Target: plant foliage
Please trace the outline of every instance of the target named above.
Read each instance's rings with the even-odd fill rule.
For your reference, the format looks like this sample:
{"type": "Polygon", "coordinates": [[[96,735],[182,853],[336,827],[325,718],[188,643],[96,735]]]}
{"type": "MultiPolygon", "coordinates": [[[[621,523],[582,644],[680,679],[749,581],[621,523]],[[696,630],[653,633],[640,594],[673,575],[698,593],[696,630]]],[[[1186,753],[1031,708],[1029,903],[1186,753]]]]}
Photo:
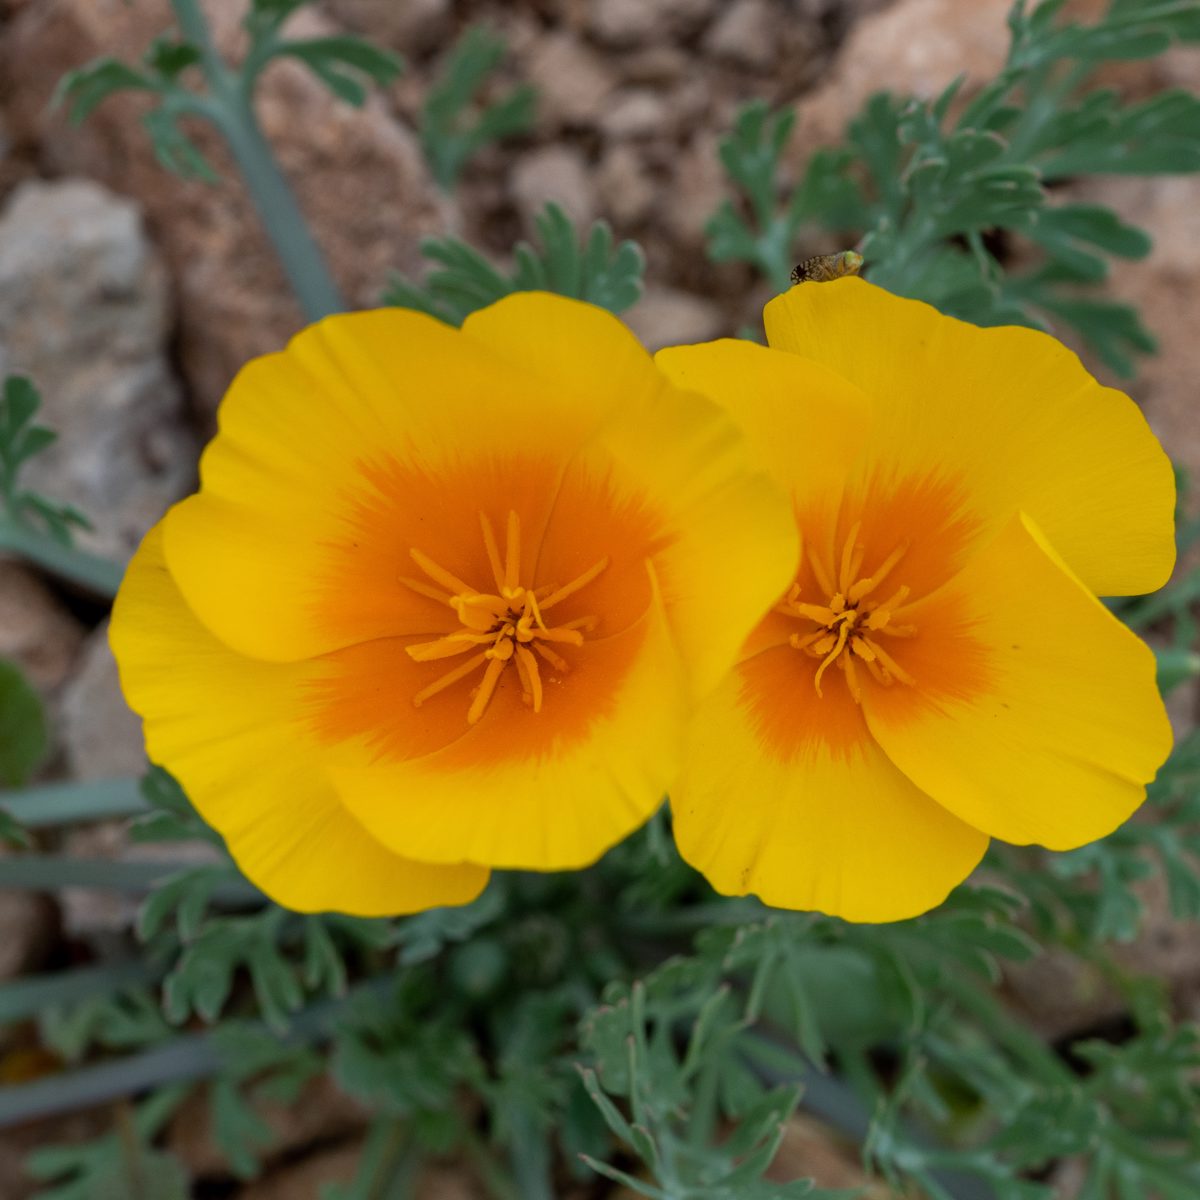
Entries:
{"type": "Polygon", "coordinates": [[[304,64],[338,99],[358,107],[366,102],[369,84],[387,85],[401,74],[404,62],[397,55],[349,34],[297,40],[283,35],[284,22],[309,0],[254,0],[243,22],[250,45],[237,71],[229,69],[213,51],[202,22],[196,30],[184,30],[184,36],[164,35],[153,41],[135,66],[112,57],[102,57],[69,73],[61,80],[56,95],[73,124],[81,124],[103,101],[120,92],[139,91],[157,95],[160,103],[142,118],[161,166],[182,177],[215,184],[217,177],[210,163],[180,123],[182,118],[197,117],[210,122],[229,136],[250,111],[256,86],[264,68],[274,59],[289,58],[304,64]],[[202,79],[203,87],[191,86],[202,79]]]}
{"type": "Polygon", "coordinates": [[[534,219],[540,246],[522,241],[514,249],[515,266],[509,274],[497,269],[480,253],[456,238],[427,239],[421,251],[436,267],[419,286],[395,274],[384,296],[385,303],[425,312],[449,324],[458,325],[472,312],[516,291],[545,290],[588,301],[617,313],[633,305],[641,294],[645,258],[635,242],[625,241],[615,246],[610,228],[604,221],[595,221],[582,239],[560,206],[551,203],[534,219]]]}
{"type": "Polygon", "coordinates": [[[69,546],[73,528],[91,529],[86,516],[73,506],[54,503],[37,493],[20,487],[20,471],[28,461],[51,446],[57,439],[56,432],[32,422],[41,404],[41,397],[31,381],[23,376],[16,375],[5,378],[0,397],[0,500],[3,516],[15,524],[31,528],[43,528],[58,542],[69,546]]]}
{"type": "Polygon", "coordinates": [[[1116,261],[1142,258],[1150,251],[1150,238],[1102,204],[1058,200],[1050,189],[1075,177],[1111,174],[1150,175],[1200,171],[1200,98],[1180,89],[1125,103],[1114,90],[1095,85],[1095,70],[1106,63],[1152,57],[1174,43],[1200,41],[1200,4],[1118,0],[1092,25],[1062,20],[1063,0],[1016,4],[1009,18],[1011,42],[1006,64],[997,77],[964,102],[962,77],[929,103],[878,93],[850,124],[844,145],[813,154],[798,182],[787,188],[781,172],[795,118],[792,112],[773,113],[759,101],[745,107],[721,147],[721,157],[740,199],[725,202],[709,223],[710,252],[715,260],[752,262],[779,290],[785,288],[797,247],[823,235],[860,236],[868,278],[890,290],[928,301],[944,311],[979,324],[1015,323],[1074,330],[1115,372],[1131,374],[1135,355],[1153,351],[1155,342],[1131,307],[1094,294],[1116,261]],[[1003,266],[1015,241],[1034,250],[1035,265],[1010,271],[1003,266]]]}
{"type": "Polygon", "coordinates": [[[526,132],[532,125],[537,96],[533,88],[523,84],[490,101],[482,98],[490,78],[504,58],[507,49],[503,40],[483,26],[470,26],[449,51],[438,80],[429,88],[423,108],[419,132],[426,157],[437,182],[444,188],[452,189],[467,162],[487,144],[526,132]]]}
{"type": "MultiPolygon", "coordinates": [[[[656,1200],[831,1200],[837,1194],[788,1169],[778,1152],[798,1107],[860,1146],[865,1170],[894,1195],[944,1200],[1052,1200],[1060,1163],[1075,1161],[1083,1200],[1193,1200],[1200,1190],[1200,1045],[1194,1025],[1178,1021],[1159,982],[1139,977],[1117,953],[1147,923],[1145,881],[1161,873],[1177,920],[1200,918],[1200,738],[1185,736],[1153,785],[1141,819],[1069,855],[996,846],[979,876],[931,914],[889,926],[857,925],[718,896],[675,852],[665,811],[589,870],[556,876],[500,871],[473,905],[386,921],[286,912],[252,887],[167,773],[153,768],[141,783],[147,807],[132,832],[175,868],[157,877],[116,960],[0,985],[0,1011],[28,1024],[60,1068],[52,1087],[59,1111],[112,1099],[114,1129],[83,1145],[40,1147],[27,1164],[49,1200],[186,1196],[184,1170],[159,1144],[189,1091],[203,1089],[214,1137],[234,1176],[254,1178],[271,1146],[262,1104],[298,1101],[321,1073],[368,1108],[372,1120],[355,1180],[326,1190],[322,1200],[366,1200],[411,1195],[426,1161],[453,1154],[500,1200],[539,1200],[611,1184],[656,1200]],[[1125,1021],[1051,1044],[1007,1003],[997,985],[1047,951],[1112,988],[1125,1021]],[[178,854],[196,842],[205,858],[178,854]]],[[[1090,174],[1200,170],[1200,101],[1177,92],[1128,103],[1090,83],[1095,67],[1200,39],[1200,5],[1189,0],[1115,0],[1091,25],[1064,20],[1061,0],[1013,8],[1009,58],[999,77],[965,100],[957,84],[929,104],[877,95],[853,121],[843,146],[817,153],[794,188],[780,184],[793,118],[754,104],[742,111],[720,155],[740,194],[709,225],[713,258],[749,261],[782,288],[798,248],[820,229],[843,240],[859,236],[872,279],[978,322],[1069,323],[1121,369],[1152,344],[1134,312],[1088,292],[1118,262],[1147,254],[1148,238],[1101,205],[1058,200],[1049,185],[1090,174]],[[1033,267],[1007,271],[1005,248],[1018,239],[1038,256],[1033,267]]],[[[78,119],[115,91],[133,87],[162,97],[150,120],[160,154],[186,174],[205,170],[175,118],[208,106],[222,78],[245,97],[272,58],[296,57],[352,104],[398,71],[398,60],[353,39],[286,40],[284,23],[302,0],[255,0],[246,22],[252,48],[239,76],[216,74],[199,41],[159,39],[136,68],[107,60],[70,77],[62,93],[78,119]],[[200,71],[210,91],[183,88],[200,71]]],[[[581,232],[552,204],[505,272],[456,238],[425,243],[433,271],[421,286],[395,278],[386,300],[454,323],[513,290],[548,289],[622,311],[640,294],[644,259],[600,222],[581,232]]],[[[456,46],[426,107],[422,135],[439,180],[449,186],[478,147],[529,123],[529,91],[482,100],[504,48],[478,29],[456,46]]],[[[16,471],[53,436],[33,423],[37,393],[22,379],[7,381],[0,406],[0,475],[5,521],[36,522],[65,537],[80,518],[19,490],[16,471]]],[[[1163,691],[1197,675],[1196,569],[1156,595],[1114,604],[1118,616],[1157,642],[1163,691]]],[[[37,757],[28,688],[0,666],[0,778],[20,783],[37,757]]],[[[47,1097],[46,1080],[0,1085],[0,1126],[47,1097]]],[[[1180,550],[1200,542],[1200,521],[1182,519],[1180,550]]],[[[19,840],[24,832],[0,812],[0,838],[19,840]]]]}

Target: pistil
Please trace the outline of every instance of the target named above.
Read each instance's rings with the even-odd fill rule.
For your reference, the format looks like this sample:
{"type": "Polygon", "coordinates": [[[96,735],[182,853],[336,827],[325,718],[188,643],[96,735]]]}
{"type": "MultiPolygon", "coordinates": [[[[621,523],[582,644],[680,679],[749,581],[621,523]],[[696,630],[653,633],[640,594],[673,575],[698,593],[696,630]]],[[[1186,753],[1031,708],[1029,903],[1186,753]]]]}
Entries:
{"type": "Polygon", "coordinates": [[[418,706],[483,667],[483,675],[477,687],[472,690],[467,722],[475,725],[485,713],[507,666],[513,662],[521,683],[523,700],[537,713],[543,708],[544,690],[539,657],[561,675],[569,669],[569,662],[544,642],[578,646],[596,625],[596,617],[582,617],[557,625],[548,625],[543,614],[595,580],[608,566],[609,558],[602,558],[570,582],[534,590],[520,584],[521,532],[517,512],[508,512],[503,556],[492,525],[485,513],[479,513],[482,536],[496,591],[477,590],[416,548],[410,549],[410,558],[428,580],[404,577],[400,581],[416,593],[451,607],[462,628],[434,640],[407,647],[407,653],[417,662],[435,661],[476,651],[471,658],[418,691],[412,700],[418,706]]]}
{"type": "Polygon", "coordinates": [[[854,523],[833,570],[806,546],[806,557],[818,586],[827,596],[823,604],[801,599],[800,584],[795,582],[774,610],[816,627],[792,634],[788,643],[794,648],[821,661],[813,680],[818,695],[823,697],[822,680],[832,665],[844,673],[851,696],[861,703],[862,687],[859,671],[860,664],[878,683],[888,686],[897,681],[912,685],[913,680],[880,643],[882,637],[912,637],[916,627],[895,620],[911,592],[907,586],[898,587],[884,602],[872,599],[872,595],[902,560],[908,548],[907,542],[895,548],[869,575],[860,575],[865,555],[858,541],[861,525],[854,523]]]}

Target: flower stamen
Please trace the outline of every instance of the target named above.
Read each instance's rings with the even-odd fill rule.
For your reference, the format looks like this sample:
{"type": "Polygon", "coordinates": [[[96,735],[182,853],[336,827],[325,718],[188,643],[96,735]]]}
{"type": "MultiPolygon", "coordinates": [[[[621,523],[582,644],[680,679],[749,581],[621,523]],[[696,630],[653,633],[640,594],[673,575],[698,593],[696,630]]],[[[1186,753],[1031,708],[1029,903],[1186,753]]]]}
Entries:
{"type": "Polygon", "coordinates": [[[911,685],[915,680],[878,644],[877,636],[910,637],[916,633],[915,625],[894,623],[893,617],[911,595],[909,586],[900,586],[883,603],[869,598],[903,558],[909,547],[907,541],[895,548],[870,575],[860,576],[865,550],[857,543],[862,523],[856,522],[851,528],[838,561],[836,583],[816,554],[808,552],[807,559],[818,585],[828,598],[824,604],[801,600],[800,583],[793,583],[783,598],[774,606],[774,611],[817,627],[792,634],[786,642],[795,649],[821,660],[813,679],[818,696],[823,696],[822,683],[829,668],[834,664],[844,674],[852,699],[861,704],[862,682],[857,664],[863,664],[872,678],[885,686],[897,681],[911,685]]]}
{"type": "Polygon", "coordinates": [[[521,684],[523,700],[537,713],[543,708],[544,690],[538,656],[562,675],[569,670],[569,662],[544,643],[580,646],[584,640],[583,631],[592,632],[598,620],[592,615],[548,627],[542,612],[591,584],[610,564],[607,555],[567,584],[534,590],[521,585],[521,540],[519,516],[512,510],[507,516],[503,557],[492,525],[485,513],[479,513],[482,538],[497,592],[478,591],[414,547],[408,553],[427,578],[448,591],[441,591],[422,580],[402,577],[400,582],[418,594],[452,608],[462,628],[438,638],[406,647],[407,654],[416,662],[434,661],[463,654],[482,646],[488,647],[413,695],[416,706],[484,666],[483,677],[472,693],[466,720],[473,725],[482,718],[510,661],[514,664],[521,684]]]}

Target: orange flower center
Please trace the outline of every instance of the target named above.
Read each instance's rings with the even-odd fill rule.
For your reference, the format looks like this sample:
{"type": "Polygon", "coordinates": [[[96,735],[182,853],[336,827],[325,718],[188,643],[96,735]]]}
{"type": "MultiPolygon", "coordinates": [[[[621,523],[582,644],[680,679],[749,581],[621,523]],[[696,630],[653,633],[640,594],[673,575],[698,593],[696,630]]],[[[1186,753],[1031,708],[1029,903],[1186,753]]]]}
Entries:
{"type": "Polygon", "coordinates": [[[882,640],[889,637],[912,637],[916,632],[915,626],[894,620],[907,601],[911,588],[902,585],[881,601],[875,592],[906,554],[908,543],[898,546],[868,575],[861,574],[865,550],[858,543],[860,523],[853,525],[838,562],[832,565],[805,547],[805,553],[819,587],[824,592],[824,603],[801,601],[799,583],[794,583],[775,611],[803,622],[807,628],[789,636],[790,646],[822,661],[813,679],[817,694],[822,696],[822,677],[832,665],[844,673],[849,691],[856,702],[861,702],[860,668],[867,670],[880,684],[891,685],[895,680],[912,685],[913,679],[883,647],[882,640]]]}
{"type": "Polygon", "coordinates": [[[521,540],[519,518],[515,511],[508,513],[503,561],[492,525],[484,512],[479,513],[481,531],[496,590],[483,592],[455,576],[415,547],[409,555],[430,582],[409,577],[401,580],[410,590],[448,605],[454,611],[461,628],[433,641],[407,646],[406,651],[415,661],[426,662],[468,654],[472,656],[413,695],[415,707],[482,668],[482,680],[471,690],[467,721],[473,725],[481,719],[506,668],[513,663],[521,681],[523,701],[540,713],[544,699],[539,657],[561,675],[568,671],[568,663],[550,647],[555,643],[581,646],[584,631],[591,632],[597,619],[589,615],[558,625],[548,625],[543,614],[596,579],[610,563],[606,556],[568,583],[531,589],[520,584],[521,540]]]}

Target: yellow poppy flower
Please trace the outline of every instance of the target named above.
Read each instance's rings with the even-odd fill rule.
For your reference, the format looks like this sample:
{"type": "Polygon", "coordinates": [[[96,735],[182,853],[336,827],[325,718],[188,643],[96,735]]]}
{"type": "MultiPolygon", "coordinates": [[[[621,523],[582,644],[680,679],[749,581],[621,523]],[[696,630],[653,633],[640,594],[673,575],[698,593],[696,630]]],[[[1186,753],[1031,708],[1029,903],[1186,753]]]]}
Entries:
{"type": "Polygon", "coordinates": [[[936,906],[979,862],[989,837],[1065,850],[1104,836],[1134,812],[1171,745],[1151,652],[1100,604],[1095,595],[1143,594],[1164,584],[1173,566],[1173,477],[1169,462],[1132,401],[1091,378],[1074,355],[1044,333],[1022,328],[979,329],[853,278],[795,288],[766,306],[769,347],[731,341],[662,351],[656,361],[679,385],[707,392],[736,415],[776,480],[790,492],[803,545],[801,570],[745,644],[737,667],[700,711],[683,778],[671,798],[681,853],[726,894],[758,893],[768,903],[871,921],[901,919],[936,906]]]}
{"type": "Polygon", "coordinates": [[[490,866],[555,870],[588,864],[650,815],[678,772],[691,700],[717,684],[766,606],[794,574],[799,546],[785,496],[753,467],[741,433],[717,404],[673,387],[622,323],[600,309],[551,295],[528,293],[506,298],[453,330],[421,314],[392,309],[332,317],[301,333],[284,352],[251,362],[237,377],[220,410],[220,431],[201,459],[201,489],[169,512],[135,556],[115,607],[111,636],[128,702],[144,719],[149,756],[174,773],[249,877],[283,905],[384,914],[468,901],[483,887],[490,866]]]}

